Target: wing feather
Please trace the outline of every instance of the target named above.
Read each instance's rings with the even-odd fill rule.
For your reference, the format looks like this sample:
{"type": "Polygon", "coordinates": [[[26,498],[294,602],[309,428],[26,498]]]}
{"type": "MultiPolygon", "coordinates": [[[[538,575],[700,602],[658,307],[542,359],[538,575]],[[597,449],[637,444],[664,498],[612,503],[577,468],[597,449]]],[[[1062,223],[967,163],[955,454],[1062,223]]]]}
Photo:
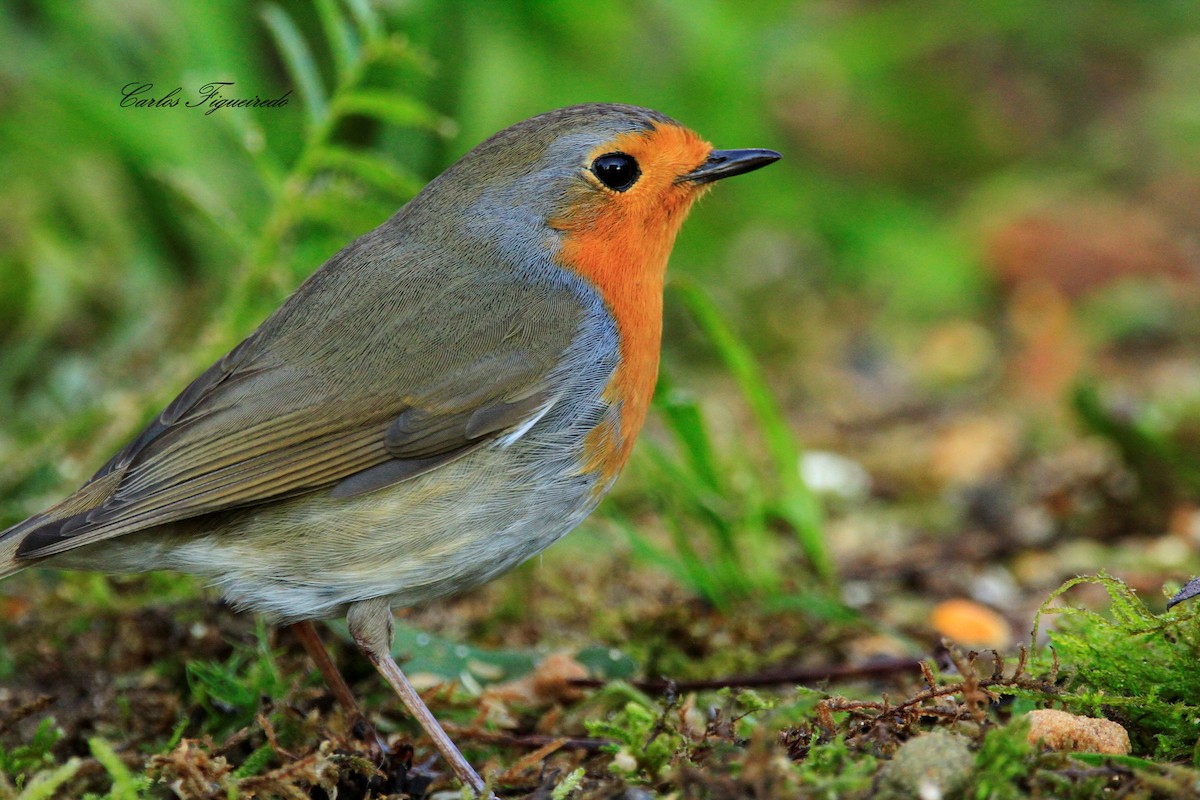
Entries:
{"type": "Polygon", "coordinates": [[[371,491],[429,471],[524,425],[555,401],[554,370],[581,325],[583,305],[571,289],[532,286],[513,271],[506,280],[455,281],[430,297],[427,290],[439,278],[436,258],[403,263],[369,258],[370,233],[320,270],[250,337],[196,379],[74,496],[9,531],[26,533],[16,555],[35,559],[146,528],[331,487],[338,498],[371,491]],[[377,287],[375,294],[346,293],[347,282],[377,287]]]}

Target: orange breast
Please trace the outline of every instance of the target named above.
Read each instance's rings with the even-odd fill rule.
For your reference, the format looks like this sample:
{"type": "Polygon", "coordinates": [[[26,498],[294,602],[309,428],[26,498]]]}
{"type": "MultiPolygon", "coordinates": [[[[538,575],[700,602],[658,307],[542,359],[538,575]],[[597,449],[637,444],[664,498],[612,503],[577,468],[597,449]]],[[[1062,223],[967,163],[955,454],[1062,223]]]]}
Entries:
{"type": "Polygon", "coordinates": [[[678,231],[691,205],[702,190],[688,184],[677,184],[674,180],[702,163],[712,148],[694,133],[676,125],[661,124],[650,132],[626,134],[596,149],[588,160],[608,152],[625,152],[636,158],[643,174],[630,190],[620,193],[599,189],[580,196],[553,225],[567,234],[559,255],[560,262],[596,287],[614,319],[619,339],[619,362],[603,396],[620,409],[619,431],[607,424],[594,429],[586,444],[586,470],[599,470],[603,476],[598,485],[605,488],[627,460],[647,414],[657,377],[661,340],[663,283],[669,255],[678,231]]]}

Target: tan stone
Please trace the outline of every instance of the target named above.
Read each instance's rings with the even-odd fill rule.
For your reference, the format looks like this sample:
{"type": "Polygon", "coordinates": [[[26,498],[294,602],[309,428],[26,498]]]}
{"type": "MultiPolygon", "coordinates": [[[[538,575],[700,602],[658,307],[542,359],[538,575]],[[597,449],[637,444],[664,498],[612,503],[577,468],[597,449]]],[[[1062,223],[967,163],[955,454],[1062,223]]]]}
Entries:
{"type": "Polygon", "coordinates": [[[1028,739],[1032,744],[1040,744],[1055,751],[1096,753],[1112,755],[1126,755],[1131,749],[1128,733],[1120,724],[1101,718],[1089,718],[1051,709],[1030,711],[1026,716],[1030,724],[1028,739]]]}

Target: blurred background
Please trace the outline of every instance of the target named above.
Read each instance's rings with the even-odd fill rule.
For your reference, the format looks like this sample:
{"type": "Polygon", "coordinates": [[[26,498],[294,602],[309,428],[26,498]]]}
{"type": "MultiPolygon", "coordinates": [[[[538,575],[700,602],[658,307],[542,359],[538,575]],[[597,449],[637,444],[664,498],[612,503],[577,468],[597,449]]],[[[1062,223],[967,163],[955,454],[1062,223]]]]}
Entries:
{"type": "MultiPolygon", "coordinates": [[[[978,0],[548,3],[433,2],[126,3],[14,1],[0,9],[0,525],[19,521],[76,487],[201,369],[237,342],[330,254],[386,218],[427,181],[492,132],[549,108],[594,101],[636,103],[668,113],[722,148],[769,147],[785,154],[780,164],[718,188],[695,209],[672,255],[662,382],[651,424],[615,494],[585,528],[503,582],[427,619],[456,635],[497,644],[589,639],[624,643],[647,675],[745,668],[790,656],[831,661],[918,651],[944,634],[970,645],[1007,647],[1028,635],[1033,612],[1066,577],[1106,568],[1161,607],[1164,591],[1200,569],[1200,80],[1200,5],[1190,0],[978,0]],[[281,109],[121,108],[123,85],[153,82],[152,97],[181,86],[185,101],[211,80],[232,81],[226,97],[291,97],[281,109]],[[692,601],[728,616],[698,629],[671,609],[692,601]],[[755,638],[780,612],[796,612],[785,644],[755,638]],[[647,631],[668,632],[672,643],[643,641],[647,631]],[[732,626],[736,647],[712,636],[732,626]],[[580,609],[597,614],[577,630],[580,609]]],[[[30,599],[76,579],[39,575],[5,583],[11,620],[30,613],[30,599]]]]}
{"type": "MultiPolygon", "coordinates": [[[[1054,536],[1065,525],[1084,537],[1182,532],[1164,565],[1179,575],[1194,543],[1190,510],[1200,488],[1200,376],[1195,284],[1200,245],[1200,23],[1196,3],[1053,2],[555,3],[389,2],[380,5],[360,53],[347,49],[347,33],[327,27],[338,5],[297,1],[278,5],[196,4],[11,3],[0,18],[0,348],[0,510],[10,523],[35,511],[81,481],[199,369],[245,335],[288,291],[349,239],[379,223],[427,180],[495,130],[546,109],[586,101],[624,101],[662,109],[722,147],[772,147],[786,154],[780,165],[715,192],[696,210],[672,257],[674,283],[700,292],[761,371],[798,442],[830,456],[805,462],[841,517],[867,514],[824,542],[853,562],[853,540],[884,535],[875,529],[986,527],[991,540],[1054,536]],[[180,86],[185,103],[214,80],[234,81],[227,97],[292,95],[287,107],[258,110],[120,107],[122,86],[149,81],[153,98],[180,86]]],[[[744,483],[779,483],[780,462],[760,463],[754,409],[686,297],[668,295],[663,395],[693,421],[654,425],[650,439],[670,451],[673,438],[699,435],[744,505],[770,510],[744,483]]],[[[632,515],[664,508],[641,484],[669,481],[643,454],[614,504],[632,515]]]]}

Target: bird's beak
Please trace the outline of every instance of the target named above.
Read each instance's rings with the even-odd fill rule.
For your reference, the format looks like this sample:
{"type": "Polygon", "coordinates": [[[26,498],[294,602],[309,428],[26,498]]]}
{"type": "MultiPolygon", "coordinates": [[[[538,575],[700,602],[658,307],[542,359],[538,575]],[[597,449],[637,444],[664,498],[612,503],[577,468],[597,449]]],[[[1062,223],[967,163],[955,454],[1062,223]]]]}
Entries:
{"type": "Polygon", "coordinates": [[[700,166],[676,179],[676,183],[706,184],[721,179],[753,171],[781,159],[781,153],[767,149],[739,149],[737,150],[713,150],[700,166]]]}

